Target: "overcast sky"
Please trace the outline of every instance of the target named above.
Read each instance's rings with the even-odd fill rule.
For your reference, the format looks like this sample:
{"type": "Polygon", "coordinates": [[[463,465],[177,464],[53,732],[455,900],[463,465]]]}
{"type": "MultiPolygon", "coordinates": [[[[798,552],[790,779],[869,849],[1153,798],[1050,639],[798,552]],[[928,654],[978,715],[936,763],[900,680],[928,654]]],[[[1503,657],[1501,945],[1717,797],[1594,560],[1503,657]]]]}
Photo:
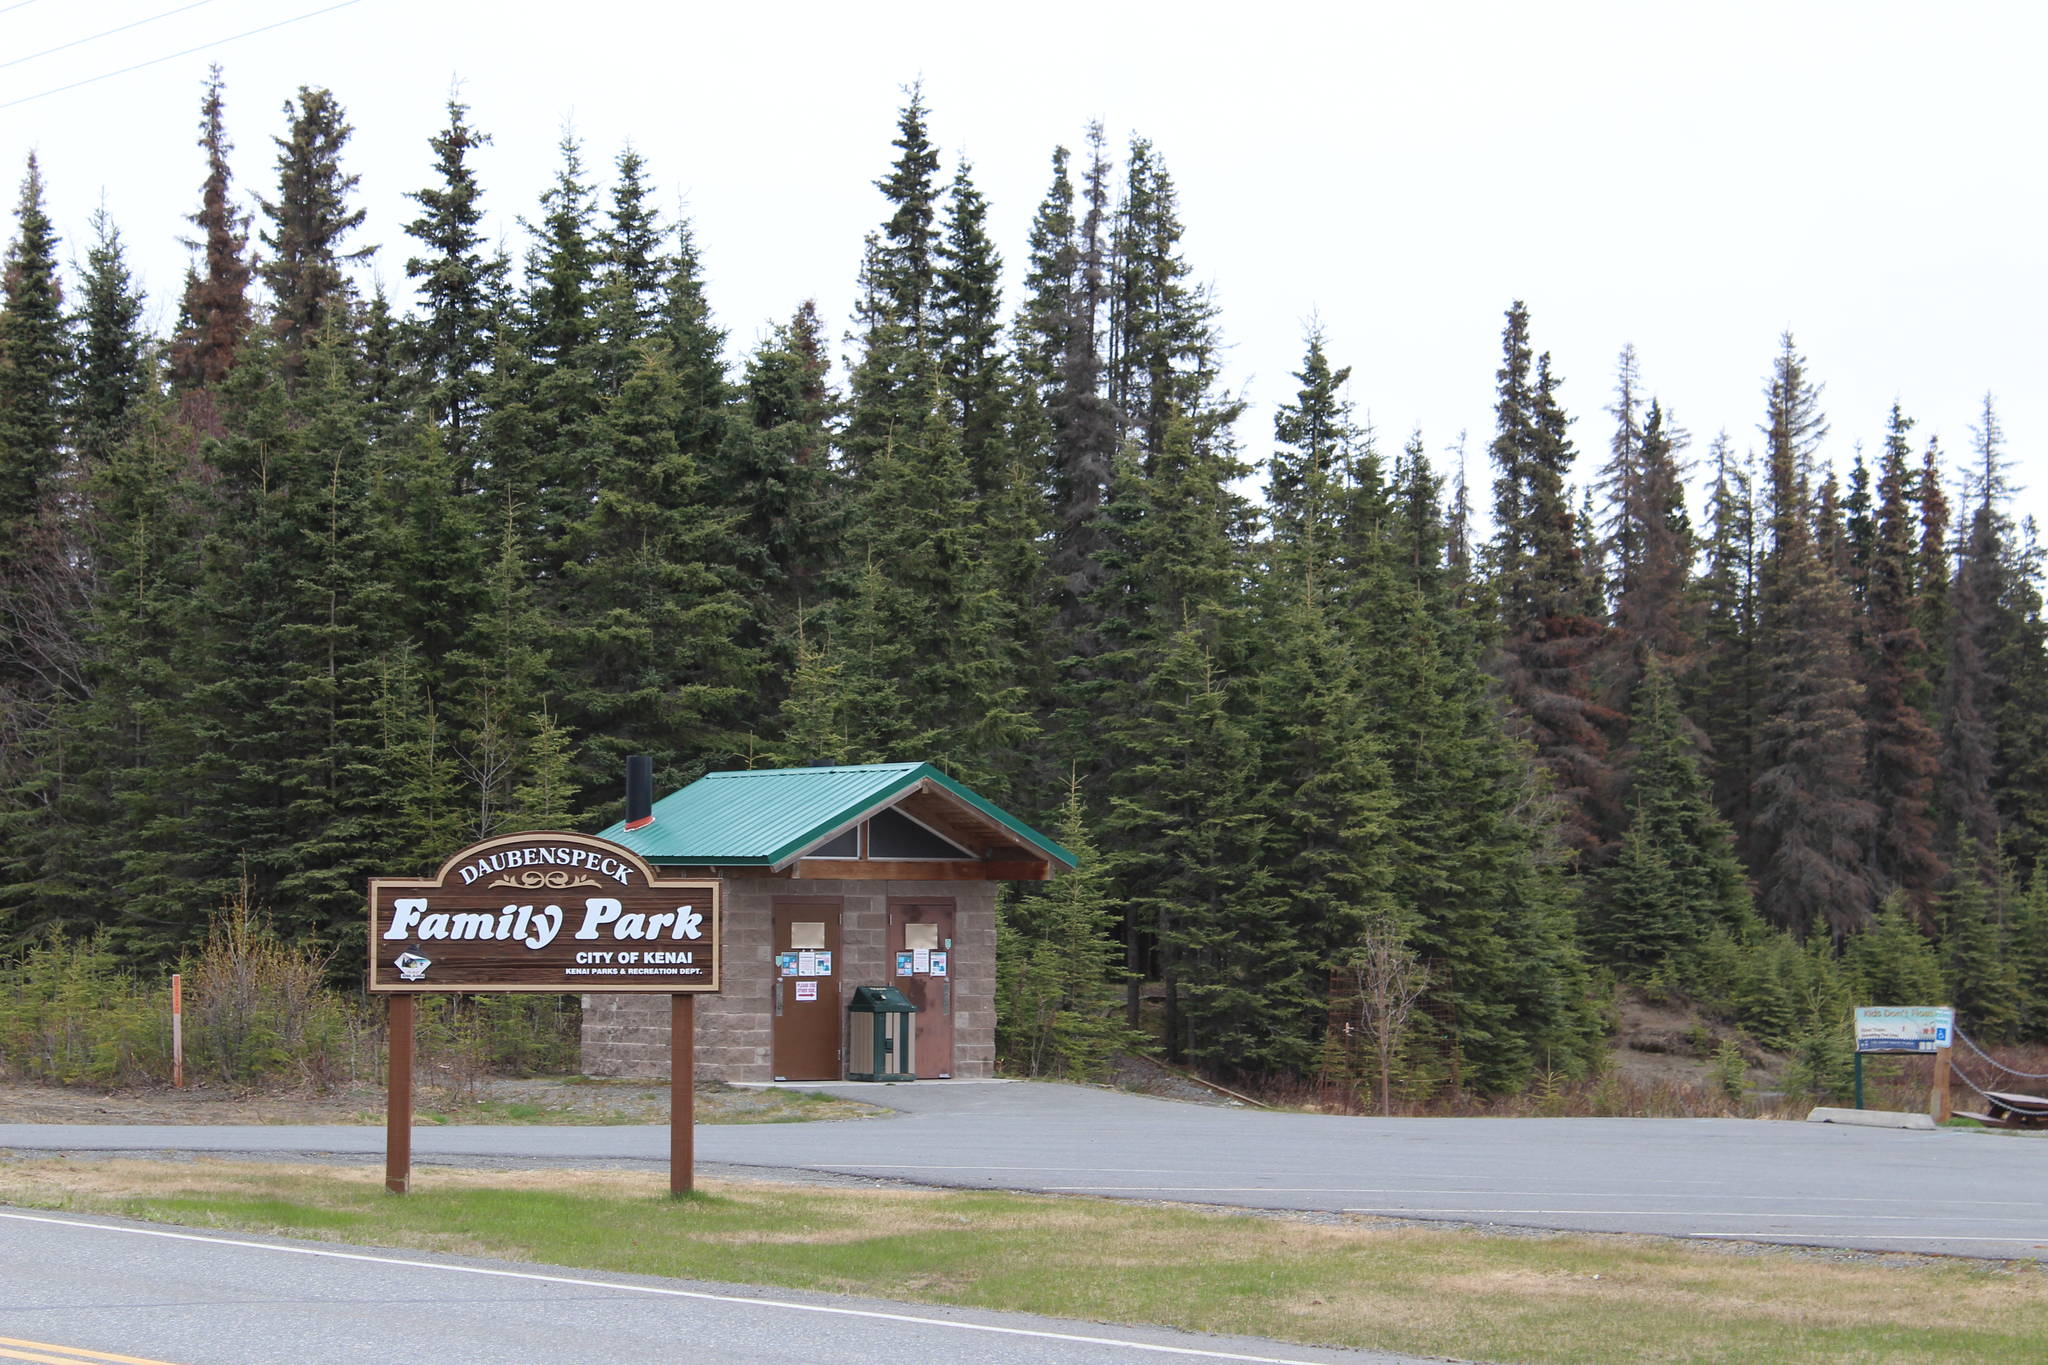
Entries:
{"type": "Polygon", "coordinates": [[[302,83],[334,89],[358,130],[349,148],[381,280],[403,297],[408,192],[431,182],[428,147],[453,81],[495,144],[477,158],[495,227],[516,250],[569,127],[601,170],[628,140],[648,159],[665,198],[695,221],[713,304],[741,354],[809,296],[842,331],[905,83],[922,78],[939,147],[972,160],[1015,289],[1052,149],[1101,118],[1116,145],[1135,132],[1153,140],[1179,185],[1189,260],[1220,301],[1233,381],[1254,404],[1239,432],[1249,454],[1262,454],[1313,316],[1390,452],[1417,426],[1438,456],[1468,430],[1475,501],[1488,501],[1485,453],[1503,309],[1525,298],[1537,348],[1551,350],[1581,451],[1604,452],[1616,353],[1633,341],[1647,385],[1695,436],[1698,454],[1717,430],[1752,448],[1777,337],[1789,328],[1825,390],[1829,456],[1845,469],[1856,442],[1874,451],[1894,398],[1961,463],[1986,391],[1995,395],[2026,512],[2048,521],[2048,328],[2042,322],[2047,8],[2037,3],[1399,4],[860,4],[457,3],[303,0],[0,0],[0,173],[12,185],[29,150],[38,151],[67,255],[83,255],[87,216],[104,195],[163,323],[173,307],[203,164],[195,142],[199,89],[209,60],[224,65],[239,190],[269,192],[282,104],[302,83]]]}

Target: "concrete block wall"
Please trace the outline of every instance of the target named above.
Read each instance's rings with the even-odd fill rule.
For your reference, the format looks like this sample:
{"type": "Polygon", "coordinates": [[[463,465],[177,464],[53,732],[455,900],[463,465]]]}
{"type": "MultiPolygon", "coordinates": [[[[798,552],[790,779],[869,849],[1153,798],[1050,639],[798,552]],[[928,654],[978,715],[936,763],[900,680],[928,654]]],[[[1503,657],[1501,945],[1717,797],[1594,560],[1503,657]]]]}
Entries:
{"type": "MultiPolygon", "coordinates": [[[[987,1077],[994,1071],[995,883],[983,882],[869,881],[796,881],[774,877],[726,880],[722,992],[698,997],[696,1065],[700,1078],[731,1082],[772,1080],[773,901],[780,898],[835,897],[841,904],[839,960],[834,964],[844,1004],[857,986],[890,984],[886,910],[891,897],[943,897],[956,901],[954,968],[954,1076],[987,1077]]],[[[590,994],[583,997],[582,1050],[584,1074],[612,1077],[666,1077],[669,1071],[669,998],[665,995],[590,994]]]]}

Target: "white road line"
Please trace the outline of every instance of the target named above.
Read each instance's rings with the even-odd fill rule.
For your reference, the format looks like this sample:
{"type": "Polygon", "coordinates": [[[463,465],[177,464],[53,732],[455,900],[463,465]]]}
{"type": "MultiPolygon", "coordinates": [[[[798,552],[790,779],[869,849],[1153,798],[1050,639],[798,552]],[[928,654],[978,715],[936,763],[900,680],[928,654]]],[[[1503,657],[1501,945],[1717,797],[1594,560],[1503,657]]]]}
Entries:
{"type": "MultiPolygon", "coordinates": [[[[1112,1168],[1096,1166],[1064,1167],[1045,1165],[994,1166],[983,1164],[944,1165],[931,1163],[886,1163],[874,1162],[840,1163],[798,1162],[801,1169],[860,1171],[896,1170],[917,1171],[1031,1172],[1051,1173],[1072,1172],[1130,1174],[1156,1174],[1186,1178],[1198,1174],[1157,1168],[1112,1168]]],[[[1468,1190],[1414,1190],[1372,1187],[1350,1191],[1361,1193],[1393,1192],[1467,1193],[1480,1194],[1553,1194],[1557,1191],[1506,1191],[1490,1189],[1468,1190]]],[[[1673,1177],[1667,1182],[1673,1184],[1720,1186],[1730,1182],[1720,1179],[1682,1178],[1673,1177]]],[[[732,1162],[723,1164],[758,1165],[767,1163],[732,1162]]]]}
{"type": "MultiPolygon", "coordinates": [[[[2048,1248],[2048,1242],[2026,1237],[1990,1237],[1892,1234],[1881,1234],[1881,1240],[1888,1242],[1913,1240],[1943,1242],[1968,1242],[2017,1244],[2030,1244],[2038,1248],[2048,1248]]],[[[1813,1236],[1770,1231],[1749,1232],[1694,1233],[1685,1235],[1691,1239],[1753,1239],[1760,1238],[1807,1241],[1818,1240],[1813,1236]]]]}
{"type": "Polygon", "coordinates": [[[2038,1201],[1996,1200],[1921,1200],[1901,1197],[1709,1194],[1669,1193],[1657,1191],[1614,1192],[1592,1191],[1461,1189],[1381,1187],[1347,1188],[1257,1186],[1073,1185],[1044,1187],[1050,1192],[1159,1192],[1375,1194],[1411,1194],[1591,1198],[1659,1198],[1720,1201],[1737,1199],[1772,1202],[1798,1197],[1813,1202],[1844,1202],[1925,1205],[2048,1208],[2048,1203],[2038,1201]]]}
{"type": "MultiPolygon", "coordinates": [[[[1905,1221],[1923,1223],[1929,1221],[1926,1216],[1847,1213],[1838,1214],[1742,1211],[1580,1209],[1514,1209],[1459,1207],[1347,1207],[1340,1212],[1398,1216],[1406,1214],[1483,1214],[1656,1217],[1667,1218],[1752,1218],[1763,1216],[1775,1218],[1826,1221],[1905,1221]]],[[[2039,1223],[2038,1219],[1961,1215],[1954,1220],[1984,1223],[2039,1223]]]]}
{"type": "Polygon", "coordinates": [[[348,1261],[642,1294],[910,1324],[966,1331],[1124,1348],[1140,1352],[1269,1365],[1315,1365],[1306,1360],[1181,1347],[1104,1337],[956,1321],[903,1314],[579,1278],[275,1244],[159,1229],[136,1228],[1,1211],[0,1218],[16,1221],[348,1261]]]}
{"type": "Polygon", "coordinates": [[[911,1170],[1015,1172],[1024,1171],[1053,1173],[1073,1171],[1096,1173],[1181,1175],[1186,1173],[1167,1171],[1156,1168],[1108,1168],[1095,1166],[1063,1167],[1041,1165],[995,1166],[980,1164],[944,1165],[929,1163],[893,1163],[864,1162],[860,1163],[802,1163],[805,1169],[862,1171],[867,1170],[911,1170]]]}

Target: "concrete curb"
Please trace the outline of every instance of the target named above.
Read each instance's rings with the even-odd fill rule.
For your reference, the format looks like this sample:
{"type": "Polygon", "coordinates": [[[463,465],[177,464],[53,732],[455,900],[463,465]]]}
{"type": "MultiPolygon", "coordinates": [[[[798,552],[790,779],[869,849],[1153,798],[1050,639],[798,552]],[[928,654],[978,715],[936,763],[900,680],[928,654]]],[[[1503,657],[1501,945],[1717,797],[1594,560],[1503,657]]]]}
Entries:
{"type": "Polygon", "coordinates": [[[1823,1107],[1811,1110],[1807,1122],[1832,1123],[1855,1126],[1924,1131],[1935,1131],[1937,1126],[1929,1115],[1922,1113],[1823,1107]]]}

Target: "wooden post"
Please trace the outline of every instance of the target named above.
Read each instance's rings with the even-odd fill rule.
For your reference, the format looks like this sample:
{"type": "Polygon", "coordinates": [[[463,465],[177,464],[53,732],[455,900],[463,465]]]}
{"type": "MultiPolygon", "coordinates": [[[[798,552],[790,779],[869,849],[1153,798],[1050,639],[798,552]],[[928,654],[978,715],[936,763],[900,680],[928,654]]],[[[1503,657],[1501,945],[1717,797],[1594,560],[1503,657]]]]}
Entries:
{"type": "Polygon", "coordinates": [[[1951,1116],[1951,1066],[1949,1049],[1943,1048],[1934,1052],[1934,1068],[1929,1107],[1929,1113],[1938,1124],[1947,1122],[1951,1116]]]}
{"type": "Polygon", "coordinates": [[[389,996],[387,1011],[387,1036],[388,1056],[387,1079],[386,1189],[395,1194],[405,1194],[409,1191],[413,1108],[412,1097],[415,1003],[414,996],[406,992],[389,996]]]}
{"type": "Polygon", "coordinates": [[[694,1187],[694,996],[678,993],[671,996],[671,1090],[670,1192],[673,1197],[690,1193],[694,1187]]]}

